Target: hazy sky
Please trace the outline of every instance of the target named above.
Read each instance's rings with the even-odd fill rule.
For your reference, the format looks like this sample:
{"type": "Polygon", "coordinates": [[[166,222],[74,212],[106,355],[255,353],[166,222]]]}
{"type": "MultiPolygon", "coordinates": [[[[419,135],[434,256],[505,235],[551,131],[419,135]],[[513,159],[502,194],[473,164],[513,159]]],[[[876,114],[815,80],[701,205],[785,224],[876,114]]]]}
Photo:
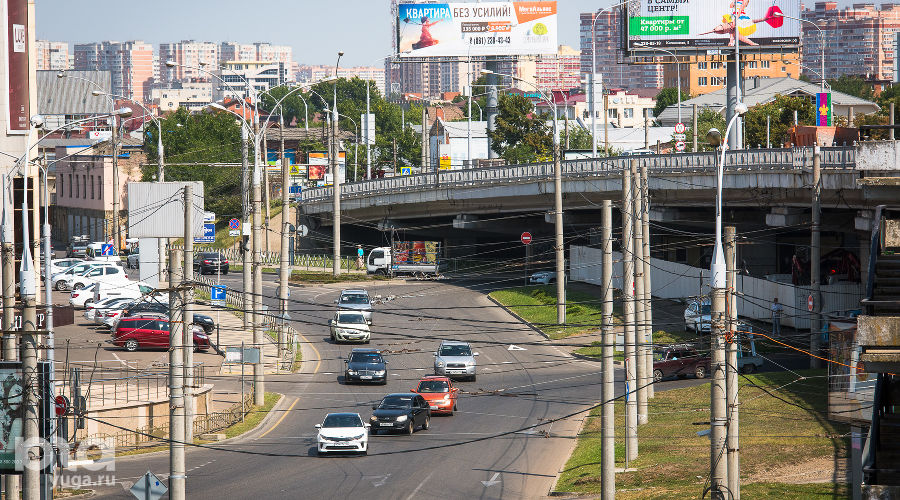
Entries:
{"type": "MultiPolygon", "coordinates": [[[[152,0],[146,1],[124,0],[36,0],[37,38],[74,43],[95,41],[140,39],[153,44],[189,39],[204,41],[268,42],[293,46],[294,61],[312,64],[333,64],[338,51],[345,51],[342,66],[370,65],[391,52],[389,0],[152,0]]],[[[561,43],[579,48],[579,14],[615,4],[620,0],[558,0],[561,43]]],[[[840,6],[849,5],[853,0],[840,0],[840,6]]]]}

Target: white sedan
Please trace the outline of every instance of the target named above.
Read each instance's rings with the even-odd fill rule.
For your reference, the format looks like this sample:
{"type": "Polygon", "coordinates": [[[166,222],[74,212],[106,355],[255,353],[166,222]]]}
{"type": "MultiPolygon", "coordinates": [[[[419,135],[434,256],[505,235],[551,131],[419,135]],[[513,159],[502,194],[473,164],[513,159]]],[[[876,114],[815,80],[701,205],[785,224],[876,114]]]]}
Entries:
{"type": "Polygon", "coordinates": [[[85,287],[80,288],[71,292],[69,302],[73,307],[86,307],[93,302],[94,296],[94,285],[92,284],[85,287]]]}
{"type": "Polygon", "coordinates": [[[685,330],[692,330],[698,333],[709,333],[711,326],[711,307],[709,298],[705,298],[701,300],[693,300],[689,301],[684,312],[685,330]]]}
{"type": "Polygon", "coordinates": [[[539,271],[532,274],[529,278],[529,283],[534,284],[541,284],[545,285],[556,282],[556,271],[539,271]]]}
{"type": "Polygon", "coordinates": [[[65,281],[66,289],[78,290],[89,286],[99,281],[126,284],[128,283],[128,275],[121,267],[107,264],[103,264],[92,268],[80,275],[68,277],[65,281]]]}
{"type": "Polygon", "coordinates": [[[317,441],[317,452],[321,455],[331,452],[353,452],[367,454],[368,444],[369,424],[363,422],[358,413],[329,413],[325,418],[322,423],[315,426],[318,430],[317,441]]]}
{"type": "Polygon", "coordinates": [[[131,298],[117,297],[112,297],[94,304],[86,304],[86,308],[84,314],[86,320],[101,323],[103,321],[97,321],[98,318],[102,318],[105,312],[112,310],[118,310],[123,308],[133,300],[131,298]]]}
{"type": "Polygon", "coordinates": [[[370,328],[363,312],[357,311],[338,311],[335,315],[333,319],[329,320],[330,332],[331,339],[336,343],[341,342],[370,342],[370,328]]]}
{"type": "MultiPolygon", "coordinates": [[[[52,259],[50,262],[50,273],[51,277],[67,270],[73,266],[84,262],[83,259],[75,258],[65,258],[61,259],[52,259]]],[[[45,277],[43,265],[40,272],[43,279],[45,277]]]]}

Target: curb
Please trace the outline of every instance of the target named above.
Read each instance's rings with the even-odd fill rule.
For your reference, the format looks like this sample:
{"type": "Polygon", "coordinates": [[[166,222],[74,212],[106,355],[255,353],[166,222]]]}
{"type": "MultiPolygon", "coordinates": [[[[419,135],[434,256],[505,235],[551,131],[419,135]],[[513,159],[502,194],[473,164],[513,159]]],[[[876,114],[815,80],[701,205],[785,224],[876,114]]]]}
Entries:
{"type": "Polygon", "coordinates": [[[514,312],[512,310],[495,299],[489,295],[485,295],[488,299],[524,324],[529,328],[537,333],[543,337],[547,340],[552,340],[547,335],[534,325],[520,316],[514,312]]]}

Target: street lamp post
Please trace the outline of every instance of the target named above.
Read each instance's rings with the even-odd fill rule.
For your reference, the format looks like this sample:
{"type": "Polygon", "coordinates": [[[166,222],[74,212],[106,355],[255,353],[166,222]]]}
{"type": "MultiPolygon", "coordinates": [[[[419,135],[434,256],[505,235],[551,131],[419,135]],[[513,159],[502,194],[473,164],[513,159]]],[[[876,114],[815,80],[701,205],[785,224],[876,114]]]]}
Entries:
{"type": "Polygon", "coordinates": [[[553,114],[554,175],[555,203],[554,209],[555,213],[555,238],[556,270],[557,304],[557,324],[565,324],[566,320],[565,261],[563,231],[563,212],[562,195],[560,145],[559,133],[557,121],[557,106],[554,100],[535,84],[511,75],[501,74],[484,68],[481,73],[506,77],[529,85],[536,90],[544,101],[551,107],[553,114]]]}
{"type": "Polygon", "coordinates": [[[668,50],[656,47],[652,47],[652,49],[657,51],[664,52],[672,56],[675,61],[676,68],[677,86],[677,109],[678,123],[682,123],[682,109],[681,86],[680,63],[678,60],[678,56],[673,52],[668,50]]]}
{"type": "Polygon", "coordinates": [[[820,88],[821,92],[825,92],[825,39],[824,32],[815,22],[792,16],[786,15],[780,12],[772,14],[776,17],[780,17],[794,20],[799,22],[803,22],[811,25],[818,30],[820,37],[820,44],[821,52],[820,57],[821,71],[819,75],[821,80],[820,88]]]}
{"type": "MultiPolygon", "coordinates": [[[[596,83],[594,79],[597,71],[596,54],[596,22],[600,19],[600,15],[617,7],[625,5],[627,1],[598,10],[594,15],[591,30],[592,42],[592,62],[591,71],[589,76],[590,84],[590,111],[592,118],[592,128],[591,132],[592,142],[592,158],[596,158],[597,154],[596,137],[596,130],[597,126],[596,119],[596,94],[595,87],[596,83]]],[[[603,113],[607,113],[606,108],[603,113]]]]}
{"type": "Polygon", "coordinates": [[[338,138],[338,125],[339,115],[337,107],[337,96],[336,89],[340,60],[345,52],[339,51],[335,68],[335,81],[333,87],[333,99],[332,120],[331,127],[332,131],[331,152],[330,159],[333,183],[332,182],[333,198],[333,276],[339,276],[341,272],[341,183],[338,160],[339,148],[337,144],[338,138]]]}

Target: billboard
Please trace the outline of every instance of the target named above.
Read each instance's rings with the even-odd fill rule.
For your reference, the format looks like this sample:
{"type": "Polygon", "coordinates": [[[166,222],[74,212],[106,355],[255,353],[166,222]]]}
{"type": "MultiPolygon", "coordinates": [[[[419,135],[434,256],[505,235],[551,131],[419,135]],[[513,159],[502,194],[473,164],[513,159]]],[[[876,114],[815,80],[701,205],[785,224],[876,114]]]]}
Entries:
{"type": "Polygon", "coordinates": [[[762,1],[736,0],[730,4],[727,0],[633,0],[626,5],[627,21],[625,25],[627,50],[651,50],[655,48],[678,49],[712,49],[733,46],[736,32],[742,48],[754,49],[800,45],[800,22],[789,17],[800,18],[800,2],[796,0],[776,4],[774,0],[762,1]]]}
{"type": "Polygon", "coordinates": [[[7,50],[6,71],[8,94],[7,124],[8,128],[7,133],[27,133],[31,126],[30,121],[29,49],[28,16],[28,2],[24,0],[5,0],[3,4],[6,22],[5,41],[7,50]]]}
{"type": "Polygon", "coordinates": [[[396,24],[398,53],[400,57],[451,57],[556,54],[558,33],[557,20],[557,1],[521,1],[514,2],[399,4],[396,24]]]}

